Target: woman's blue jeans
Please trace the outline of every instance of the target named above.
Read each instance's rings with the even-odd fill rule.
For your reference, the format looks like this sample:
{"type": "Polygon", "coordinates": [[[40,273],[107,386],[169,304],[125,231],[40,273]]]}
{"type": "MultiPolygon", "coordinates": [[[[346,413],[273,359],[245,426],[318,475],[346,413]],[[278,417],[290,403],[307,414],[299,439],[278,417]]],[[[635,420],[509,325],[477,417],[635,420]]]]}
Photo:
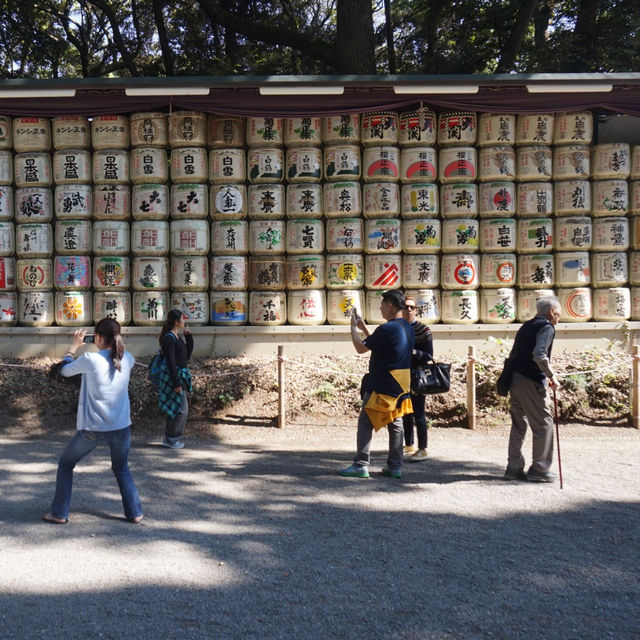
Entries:
{"type": "Polygon", "coordinates": [[[142,515],[142,507],[138,492],[128,467],[128,457],[131,440],[131,433],[130,426],[119,430],[103,432],[83,430],[77,431],[67,445],[59,459],[56,483],[56,487],[51,509],[52,515],[57,518],[68,519],[72,489],[74,468],[80,460],[96,448],[101,442],[106,441],[110,449],[112,469],[117,481],[121,495],[126,519],[133,519],[142,515]]]}

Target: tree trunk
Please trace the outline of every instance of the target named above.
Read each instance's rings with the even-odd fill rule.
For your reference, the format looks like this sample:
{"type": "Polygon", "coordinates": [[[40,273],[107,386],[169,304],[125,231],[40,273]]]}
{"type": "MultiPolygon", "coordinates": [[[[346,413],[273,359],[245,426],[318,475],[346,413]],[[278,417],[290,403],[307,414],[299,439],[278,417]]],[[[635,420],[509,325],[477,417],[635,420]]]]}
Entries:
{"type": "Polygon", "coordinates": [[[521,4],[511,35],[507,39],[500,56],[500,61],[496,70],[498,74],[512,71],[514,69],[517,56],[521,48],[527,31],[540,0],[524,0],[521,4]]]}
{"type": "Polygon", "coordinates": [[[391,0],[384,0],[385,16],[385,28],[387,47],[388,64],[389,74],[396,74],[397,70],[394,41],[393,32],[393,27],[391,11],[391,0]]]}
{"type": "Polygon", "coordinates": [[[337,14],[336,67],[339,74],[362,74],[367,75],[376,73],[375,62],[375,44],[372,5],[371,0],[337,0],[337,14]]]}
{"type": "Polygon", "coordinates": [[[169,44],[163,11],[164,5],[164,0],[153,0],[153,8],[154,18],[158,34],[159,41],[162,53],[162,58],[166,75],[170,77],[175,75],[174,59],[173,52],[169,44]]]}
{"type": "Polygon", "coordinates": [[[598,0],[581,0],[574,33],[573,46],[569,56],[568,66],[567,71],[575,73],[591,71],[595,62],[597,22],[598,0]]]}

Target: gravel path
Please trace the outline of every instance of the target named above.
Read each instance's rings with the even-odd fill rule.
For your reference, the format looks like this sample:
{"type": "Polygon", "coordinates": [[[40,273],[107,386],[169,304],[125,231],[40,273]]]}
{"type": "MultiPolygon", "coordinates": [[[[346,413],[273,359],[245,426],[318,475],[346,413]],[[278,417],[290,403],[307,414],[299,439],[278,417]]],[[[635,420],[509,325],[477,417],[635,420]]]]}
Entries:
{"type": "MultiPolygon", "coordinates": [[[[429,462],[405,466],[405,477],[398,482],[373,473],[370,480],[342,479],[334,471],[350,461],[355,441],[355,426],[313,427],[297,424],[282,431],[256,426],[220,426],[215,440],[188,440],[184,451],[166,451],[153,442],[135,440],[130,463],[145,506],[145,520],[138,526],[125,523],[104,448],[82,462],[77,474],[70,523],[62,527],[39,521],[52,497],[56,458],[67,438],[0,439],[0,572],[0,620],[2,639],[167,638],[421,638],[639,638],[640,594],[638,539],[640,532],[640,432],[630,429],[580,426],[562,429],[564,487],[500,481],[505,462],[507,431],[431,430],[429,462]]],[[[373,471],[384,463],[386,436],[376,434],[373,471]]]]}

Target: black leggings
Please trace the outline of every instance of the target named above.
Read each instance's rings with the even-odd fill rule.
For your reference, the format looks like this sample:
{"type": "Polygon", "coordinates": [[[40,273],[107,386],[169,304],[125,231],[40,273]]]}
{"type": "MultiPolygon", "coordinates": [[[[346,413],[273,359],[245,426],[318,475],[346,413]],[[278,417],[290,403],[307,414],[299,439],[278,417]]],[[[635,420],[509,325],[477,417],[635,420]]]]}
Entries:
{"type": "Polygon", "coordinates": [[[414,420],[417,428],[418,444],[418,449],[427,449],[427,443],[428,439],[427,430],[427,423],[425,413],[425,407],[426,395],[416,395],[411,392],[411,397],[414,413],[403,416],[403,425],[404,429],[405,445],[414,445],[414,432],[413,428],[414,420]]]}

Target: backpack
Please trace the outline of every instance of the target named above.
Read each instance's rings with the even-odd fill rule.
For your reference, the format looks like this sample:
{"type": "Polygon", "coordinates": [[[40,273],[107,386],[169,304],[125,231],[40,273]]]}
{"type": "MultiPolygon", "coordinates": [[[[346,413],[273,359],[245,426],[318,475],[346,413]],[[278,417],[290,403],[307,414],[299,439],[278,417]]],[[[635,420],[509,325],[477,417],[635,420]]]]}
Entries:
{"type": "MultiPolygon", "coordinates": [[[[149,379],[153,385],[157,386],[159,385],[160,377],[162,370],[166,365],[166,358],[163,353],[162,349],[159,349],[157,353],[152,358],[148,367],[148,375],[149,379]]],[[[171,332],[167,334],[174,336],[171,332]]]]}

